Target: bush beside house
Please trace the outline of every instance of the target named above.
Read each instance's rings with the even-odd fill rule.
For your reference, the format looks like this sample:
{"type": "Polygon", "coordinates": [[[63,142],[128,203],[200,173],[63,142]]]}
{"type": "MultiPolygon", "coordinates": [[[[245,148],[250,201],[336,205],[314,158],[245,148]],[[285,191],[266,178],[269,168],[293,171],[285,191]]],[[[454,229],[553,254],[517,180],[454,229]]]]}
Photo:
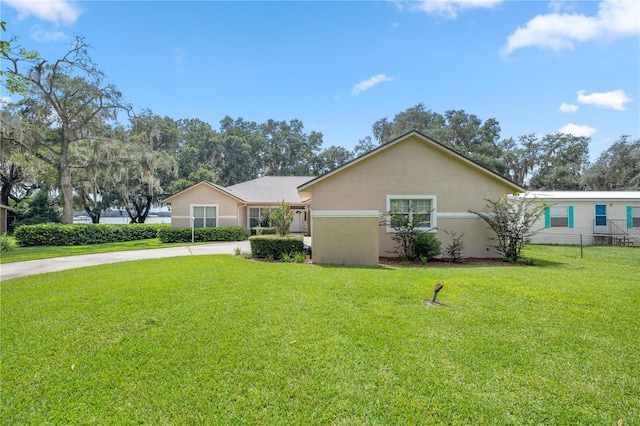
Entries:
{"type": "Polygon", "coordinates": [[[303,238],[298,236],[286,236],[264,235],[262,236],[253,236],[249,238],[253,257],[275,259],[281,259],[283,255],[287,255],[304,252],[304,245],[303,238]]]}
{"type": "Polygon", "coordinates": [[[233,227],[199,228],[192,229],[190,228],[175,228],[165,227],[159,230],[157,236],[162,243],[170,243],[191,242],[193,237],[194,242],[234,241],[241,241],[247,239],[247,232],[244,227],[237,226],[233,227]]]}
{"type": "Polygon", "coordinates": [[[101,224],[41,224],[39,225],[22,225],[16,228],[14,235],[15,239],[22,247],[39,246],[65,246],[95,244],[129,241],[156,238],[159,230],[170,227],[165,224],[143,224],[123,225],[101,224]]]}

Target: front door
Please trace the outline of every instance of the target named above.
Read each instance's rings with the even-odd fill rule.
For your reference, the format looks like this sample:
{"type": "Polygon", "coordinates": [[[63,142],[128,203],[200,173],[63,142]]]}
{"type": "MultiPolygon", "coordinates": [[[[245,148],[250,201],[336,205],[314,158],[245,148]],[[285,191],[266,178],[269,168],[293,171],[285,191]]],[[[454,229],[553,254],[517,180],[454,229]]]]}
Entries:
{"type": "Polygon", "coordinates": [[[594,233],[599,234],[609,234],[610,232],[608,228],[607,215],[607,204],[595,204],[594,228],[594,233]]]}
{"type": "Polygon", "coordinates": [[[290,210],[293,214],[293,220],[290,228],[290,232],[295,233],[308,233],[308,215],[306,206],[290,206],[290,210]]]}

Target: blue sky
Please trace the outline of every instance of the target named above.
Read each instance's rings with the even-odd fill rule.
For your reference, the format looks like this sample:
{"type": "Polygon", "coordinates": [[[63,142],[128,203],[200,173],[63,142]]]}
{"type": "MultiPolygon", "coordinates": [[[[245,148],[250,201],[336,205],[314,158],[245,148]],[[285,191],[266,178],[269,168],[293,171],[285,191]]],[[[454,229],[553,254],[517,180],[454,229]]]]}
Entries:
{"type": "Polygon", "coordinates": [[[590,153],[593,160],[623,133],[640,138],[640,2],[634,1],[408,1],[232,2],[210,1],[51,1],[2,0],[0,19],[7,22],[7,32],[21,36],[20,45],[40,52],[46,59],[55,59],[66,52],[74,34],[85,36],[93,48],[91,55],[137,111],[148,108],[158,115],[180,118],[199,118],[216,128],[224,115],[254,121],[301,119],[307,131],[323,132],[325,148],[334,145],[352,149],[361,137],[370,136],[372,123],[420,103],[438,113],[457,108],[484,119],[495,118],[501,123],[503,139],[533,133],[541,135],[561,131],[592,137],[590,153]]]}

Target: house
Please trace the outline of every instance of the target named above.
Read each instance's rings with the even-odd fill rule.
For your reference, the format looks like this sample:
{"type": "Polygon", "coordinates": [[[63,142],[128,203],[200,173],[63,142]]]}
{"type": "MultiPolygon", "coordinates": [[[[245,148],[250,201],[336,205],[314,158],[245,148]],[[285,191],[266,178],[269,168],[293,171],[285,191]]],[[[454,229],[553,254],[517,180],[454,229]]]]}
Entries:
{"type": "Polygon", "coordinates": [[[541,231],[532,238],[532,243],[545,244],[598,244],[636,246],[640,246],[640,191],[554,191],[550,192],[538,191],[531,191],[522,195],[526,197],[540,200],[548,204],[544,215],[534,227],[541,231]]]}
{"type": "Polygon", "coordinates": [[[290,232],[297,233],[307,233],[309,229],[309,195],[304,192],[298,192],[297,187],[313,178],[312,177],[268,176],[255,179],[227,187],[219,186],[209,182],[203,181],[165,199],[163,203],[171,205],[171,226],[188,228],[192,226],[197,228],[210,227],[243,226],[249,231],[260,225],[264,209],[269,209],[275,207],[283,201],[289,204],[291,210],[295,212],[294,219],[291,225],[290,232]]]}
{"type": "Polygon", "coordinates": [[[396,243],[391,239],[395,231],[387,226],[380,226],[382,214],[396,208],[410,216],[417,211],[428,211],[425,221],[421,220],[423,230],[435,233],[445,247],[451,242],[444,230],[464,233],[464,257],[495,257],[499,255],[492,248],[494,234],[478,216],[468,211],[487,211],[487,204],[484,198],[497,199],[505,195],[524,192],[523,188],[506,178],[495,173],[418,132],[412,131],[371,151],[332,171],[300,185],[298,191],[311,199],[311,229],[314,264],[378,265],[379,257],[395,256],[396,243]]]}

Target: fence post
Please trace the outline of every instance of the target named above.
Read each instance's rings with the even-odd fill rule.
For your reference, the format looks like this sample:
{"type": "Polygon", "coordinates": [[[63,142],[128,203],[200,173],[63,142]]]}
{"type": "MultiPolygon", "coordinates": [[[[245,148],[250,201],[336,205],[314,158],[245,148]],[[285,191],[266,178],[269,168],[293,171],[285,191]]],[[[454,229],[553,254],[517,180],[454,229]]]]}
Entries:
{"type": "Polygon", "coordinates": [[[580,257],[582,260],[583,256],[583,236],[584,235],[580,234],[580,257]]]}

